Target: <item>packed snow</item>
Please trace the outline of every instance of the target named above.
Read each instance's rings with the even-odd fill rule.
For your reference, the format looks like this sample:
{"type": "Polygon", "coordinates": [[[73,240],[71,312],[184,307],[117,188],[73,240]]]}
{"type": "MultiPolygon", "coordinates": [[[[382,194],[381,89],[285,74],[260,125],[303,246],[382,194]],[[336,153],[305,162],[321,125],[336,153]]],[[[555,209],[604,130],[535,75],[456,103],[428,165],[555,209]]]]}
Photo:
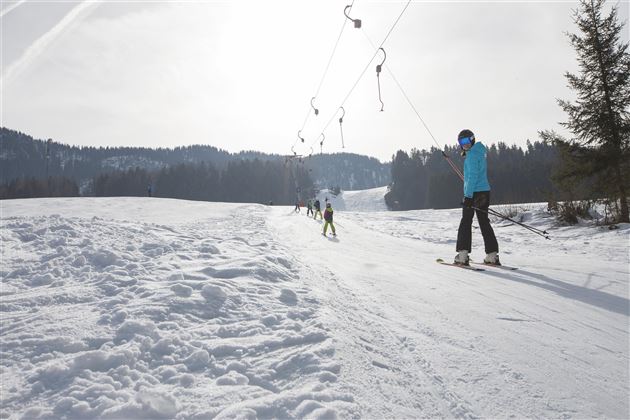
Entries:
{"type": "MultiPolygon", "coordinates": [[[[62,198],[1,201],[0,337],[1,418],[165,418],[188,419],[225,418],[523,418],[629,418],[629,302],[630,224],[612,230],[591,224],[574,227],[558,227],[542,206],[533,206],[517,215],[524,222],[549,230],[552,240],[545,240],[509,222],[494,221],[502,262],[519,268],[516,272],[491,267],[480,273],[434,263],[436,258],[452,259],[460,210],[431,210],[400,212],[358,211],[381,206],[369,203],[368,193],[343,194],[349,210],[335,209],[336,238],[321,236],[321,224],[290,207],[198,202],[150,198],[62,198]]],[[[474,229],[472,258],[483,259],[481,234],[474,229]]]]}

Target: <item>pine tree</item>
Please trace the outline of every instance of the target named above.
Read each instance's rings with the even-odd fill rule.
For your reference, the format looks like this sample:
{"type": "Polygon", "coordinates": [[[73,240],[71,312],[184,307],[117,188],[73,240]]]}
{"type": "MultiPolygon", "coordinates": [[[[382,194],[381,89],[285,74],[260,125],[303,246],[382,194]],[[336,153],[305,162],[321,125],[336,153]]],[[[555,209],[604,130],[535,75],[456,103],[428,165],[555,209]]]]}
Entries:
{"type": "Polygon", "coordinates": [[[620,42],[620,36],[623,26],[617,20],[617,9],[613,6],[608,16],[603,16],[604,0],[581,0],[579,9],[575,11],[574,20],[581,34],[568,34],[570,41],[576,52],[580,71],[578,75],[566,73],[568,85],[577,95],[576,101],[558,100],[559,105],[568,114],[568,122],[562,124],[576,137],[568,141],[552,131],[540,132],[542,139],[553,141],[558,147],[563,164],[555,176],[568,190],[568,186],[585,185],[594,193],[604,194],[612,202],[618,204],[619,222],[629,222],[628,201],[630,178],[630,57],[627,43],[620,42]]]}

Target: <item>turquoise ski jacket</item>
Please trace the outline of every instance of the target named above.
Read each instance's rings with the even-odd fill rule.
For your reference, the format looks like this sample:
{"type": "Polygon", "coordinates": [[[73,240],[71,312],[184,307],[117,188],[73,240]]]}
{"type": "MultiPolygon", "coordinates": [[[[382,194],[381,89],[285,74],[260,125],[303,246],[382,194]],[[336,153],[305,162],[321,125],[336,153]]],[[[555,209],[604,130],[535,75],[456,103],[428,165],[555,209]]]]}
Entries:
{"type": "Polygon", "coordinates": [[[467,197],[472,198],[475,192],[484,191],[490,191],[490,186],[487,177],[487,164],[486,159],[487,155],[487,151],[484,145],[480,142],[476,142],[471,149],[466,152],[466,157],[464,163],[464,196],[467,197]]]}

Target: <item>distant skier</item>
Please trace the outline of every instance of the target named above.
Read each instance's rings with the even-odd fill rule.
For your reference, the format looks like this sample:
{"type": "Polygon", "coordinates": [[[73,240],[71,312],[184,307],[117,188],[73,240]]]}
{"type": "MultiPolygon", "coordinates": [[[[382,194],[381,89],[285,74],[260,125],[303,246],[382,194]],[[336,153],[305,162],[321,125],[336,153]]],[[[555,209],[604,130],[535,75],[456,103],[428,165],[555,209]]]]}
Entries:
{"type": "Polygon", "coordinates": [[[152,197],[152,186],[150,183],[147,188],[147,191],[148,197],[152,197]]]}
{"type": "Polygon", "coordinates": [[[300,203],[299,201],[296,201],[296,203],[295,207],[294,212],[298,213],[301,212],[300,203]]]}
{"type": "Polygon", "coordinates": [[[332,207],[330,203],[326,203],[326,208],[324,214],[324,219],[325,221],[323,229],[323,235],[326,235],[327,229],[330,224],[333,236],[336,236],[336,231],[333,222],[333,211],[332,207]]]}
{"type": "Polygon", "coordinates": [[[314,209],[315,209],[314,213],[314,217],[315,221],[317,218],[318,213],[320,217],[322,219],[323,219],[322,212],[321,214],[320,202],[317,198],[314,203],[314,209]]]}
{"type": "Polygon", "coordinates": [[[471,251],[472,233],[472,217],[476,214],[484,241],[486,256],[483,263],[494,265],[500,265],[498,253],[498,244],[487,213],[490,203],[490,187],[487,177],[486,147],[480,142],[475,142],[475,137],[472,131],[465,129],[458,134],[458,142],[463,151],[465,157],[464,166],[464,192],[462,218],[459,225],[456,249],[458,253],[455,258],[454,263],[460,265],[469,265],[469,255],[471,251]]]}
{"type": "Polygon", "coordinates": [[[311,199],[310,198],[307,202],[307,216],[312,216],[313,214],[313,200],[311,199]]]}

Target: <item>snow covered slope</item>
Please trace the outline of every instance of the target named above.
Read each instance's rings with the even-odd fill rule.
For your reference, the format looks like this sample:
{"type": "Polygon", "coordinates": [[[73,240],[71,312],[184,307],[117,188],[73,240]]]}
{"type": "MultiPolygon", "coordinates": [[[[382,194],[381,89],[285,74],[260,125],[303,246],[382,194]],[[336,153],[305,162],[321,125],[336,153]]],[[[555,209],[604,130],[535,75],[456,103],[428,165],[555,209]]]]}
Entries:
{"type": "Polygon", "coordinates": [[[352,191],[343,191],[335,197],[329,190],[322,190],[317,196],[324,207],[326,197],[331,203],[334,210],[343,210],[359,212],[387,211],[387,207],[385,203],[384,197],[387,192],[387,186],[372,189],[352,191]]]}
{"type": "MultiPolygon", "coordinates": [[[[629,225],[614,231],[596,227],[552,228],[549,242],[509,224],[495,224],[503,262],[521,267],[513,272],[492,268],[480,273],[437,265],[435,257],[452,258],[459,212],[455,210],[398,212],[335,212],[339,238],[323,238],[320,223],[283,207],[141,198],[76,198],[2,201],[0,292],[1,417],[15,418],[344,418],[511,417],[579,418],[592,417],[628,418],[629,225]]],[[[553,222],[541,212],[531,211],[527,223],[548,227],[553,222]]],[[[474,231],[473,258],[482,259],[480,233],[474,231]]]]}

